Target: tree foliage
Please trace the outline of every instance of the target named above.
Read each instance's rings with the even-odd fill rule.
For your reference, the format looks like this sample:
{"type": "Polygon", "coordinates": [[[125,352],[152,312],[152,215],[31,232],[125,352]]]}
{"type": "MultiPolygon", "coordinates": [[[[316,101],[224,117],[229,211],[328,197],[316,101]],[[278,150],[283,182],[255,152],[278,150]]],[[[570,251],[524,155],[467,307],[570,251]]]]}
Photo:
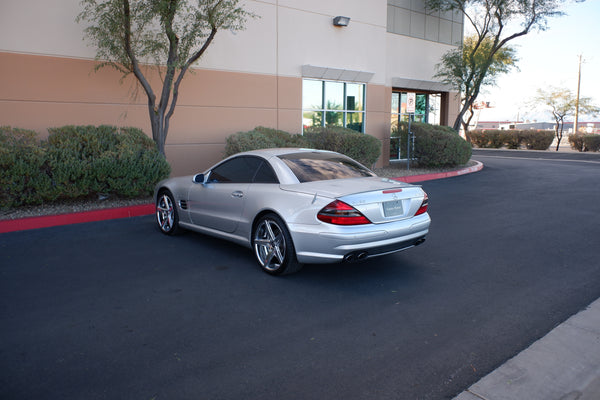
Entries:
{"type": "Polygon", "coordinates": [[[533,106],[541,107],[551,112],[556,122],[555,129],[555,134],[557,141],[556,149],[558,152],[563,135],[565,118],[570,115],[574,115],[578,100],[579,109],[580,113],[584,114],[597,115],[600,111],[600,107],[596,106],[592,104],[592,99],[588,97],[580,97],[579,101],[570,89],[552,87],[546,90],[542,89],[538,89],[535,95],[530,102],[533,106]]]}
{"type": "MultiPolygon", "coordinates": [[[[473,75],[480,75],[490,55],[493,45],[491,38],[485,38],[480,44],[476,35],[472,35],[464,38],[463,44],[458,48],[449,51],[442,56],[442,61],[436,67],[438,72],[434,77],[441,78],[443,82],[459,89],[464,93],[469,87],[469,77],[473,75]],[[470,62],[471,57],[474,62],[470,62]]],[[[516,50],[512,47],[507,45],[503,48],[498,50],[491,58],[492,61],[482,81],[482,86],[488,86],[495,85],[498,75],[509,72],[511,68],[515,66],[518,60],[516,56],[516,50]]]]}
{"type": "Polygon", "coordinates": [[[464,65],[469,67],[464,69],[461,81],[465,84],[462,86],[455,81],[451,82],[456,90],[461,92],[462,105],[454,125],[455,130],[459,129],[465,115],[477,98],[484,83],[489,81],[490,67],[493,74],[497,53],[511,41],[527,34],[533,30],[546,30],[548,18],[563,15],[559,7],[569,0],[426,0],[426,4],[429,9],[445,11],[460,11],[474,31],[473,43],[469,45],[469,51],[460,54],[464,59],[464,65]]]}
{"type": "Polygon", "coordinates": [[[148,97],[148,108],[153,137],[160,153],[164,155],[164,148],[170,121],[176,107],[180,85],[187,71],[204,53],[212,42],[217,32],[222,29],[237,31],[244,29],[247,19],[256,16],[239,6],[239,0],[81,0],[83,10],[77,17],[78,22],[87,24],[84,30],[85,37],[97,48],[96,58],[99,62],[96,68],[111,67],[122,73],[123,79],[132,73],[148,97]],[[162,88],[152,88],[145,65],[151,66],[157,70],[162,82],[162,88]]]}
{"type": "MultiPolygon", "coordinates": [[[[466,102],[466,96],[472,92],[472,76],[482,76],[481,86],[492,86],[496,84],[496,80],[499,75],[509,72],[517,63],[516,50],[508,44],[499,49],[492,56],[493,41],[489,36],[480,41],[476,35],[471,35],[464,38],[462,46],[449,51],[443,55],[440,63],[436,66],[437,72],[435,77],[440,79],[443,83],[455,88],[463,95],[462,102],[466,102]]],[[[468,132],[468,127],[473,114],[472,106],[468,108],[469,113],[461,120],[464,130],[468,132]]]]}

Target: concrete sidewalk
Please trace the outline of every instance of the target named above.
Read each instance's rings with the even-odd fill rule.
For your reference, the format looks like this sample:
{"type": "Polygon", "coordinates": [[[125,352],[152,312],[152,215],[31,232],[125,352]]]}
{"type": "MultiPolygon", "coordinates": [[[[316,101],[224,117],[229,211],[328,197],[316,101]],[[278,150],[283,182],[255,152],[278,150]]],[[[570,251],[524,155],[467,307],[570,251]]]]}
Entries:
{"type": "Polygon", "coordinates": [[[453,400],[600,400],[600,298],[584,310],[573,316],[516,356],[459,395],[453,400]]]}

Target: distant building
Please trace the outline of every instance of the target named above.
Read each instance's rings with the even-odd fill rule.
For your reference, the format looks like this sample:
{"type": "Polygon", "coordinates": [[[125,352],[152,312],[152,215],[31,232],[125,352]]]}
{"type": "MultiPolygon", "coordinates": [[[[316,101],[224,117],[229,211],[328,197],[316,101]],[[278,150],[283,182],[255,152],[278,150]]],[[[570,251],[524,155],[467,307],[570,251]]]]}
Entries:
{"type": "MultiPolygon", "coordinates": [[[[513,129],[526,130],[530,129],[535,130],[555,130],[556,123],[552,122],[526,122],[504,121],[480,121],[477,125],[476,129],[492,129],[509,130],[513,129]]],[[[579,131],[591,134],[600,134],[600,122],[579,122],[579,131]]],[[[564,132],[568,134],[573,133],[573,122],[564,122],[564,132]]]]}

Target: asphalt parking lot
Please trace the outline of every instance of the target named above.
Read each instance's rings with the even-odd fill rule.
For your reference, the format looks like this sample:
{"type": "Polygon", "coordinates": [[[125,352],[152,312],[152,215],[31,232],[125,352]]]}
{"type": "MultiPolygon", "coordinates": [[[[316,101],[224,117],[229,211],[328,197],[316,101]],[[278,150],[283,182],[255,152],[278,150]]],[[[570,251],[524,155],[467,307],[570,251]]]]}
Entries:
{"type": "Polygon", "coordinates": [[[520,152],[514,159],[483,151],[473,157],[485,163],[483,171],[471,175],[422,183],[430,198],[431,234],[422,247],[359,264],[307,266],[298,274],[282,278],[269,277],[256,266],[250,251],[232,244],[192,233],[173,238],[159,234],[150,216],[0,234],[0,398],[123,399],[298,399],[315,398],[450,399],[600,296],[600,268],[597,249],[600,228],[600,160],[525,156],[520,152]]]}

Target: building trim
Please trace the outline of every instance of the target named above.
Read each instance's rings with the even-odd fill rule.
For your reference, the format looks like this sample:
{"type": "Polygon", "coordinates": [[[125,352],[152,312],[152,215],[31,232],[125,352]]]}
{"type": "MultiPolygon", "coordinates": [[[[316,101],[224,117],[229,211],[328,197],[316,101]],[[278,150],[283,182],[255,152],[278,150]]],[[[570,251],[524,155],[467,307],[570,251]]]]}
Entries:
{"type": "Polygon", "coordinates": [[[434,81],[420,80],[402,78],[396,77],[392,77],[392,86],[395,88],[400,88],[417,90],[428,91],[450,92],[454,90],[452,87],[443,83],[434,81]]]}
{"type": "Polygon", "coordinates": [[[337,80],[351,82],[368,83],[373,77],[376,74],[372,72],[354,70],[315,66],[306,64],[307,65],[302,65],[302,78],[312,78],[326,80],[337,80]]]}

